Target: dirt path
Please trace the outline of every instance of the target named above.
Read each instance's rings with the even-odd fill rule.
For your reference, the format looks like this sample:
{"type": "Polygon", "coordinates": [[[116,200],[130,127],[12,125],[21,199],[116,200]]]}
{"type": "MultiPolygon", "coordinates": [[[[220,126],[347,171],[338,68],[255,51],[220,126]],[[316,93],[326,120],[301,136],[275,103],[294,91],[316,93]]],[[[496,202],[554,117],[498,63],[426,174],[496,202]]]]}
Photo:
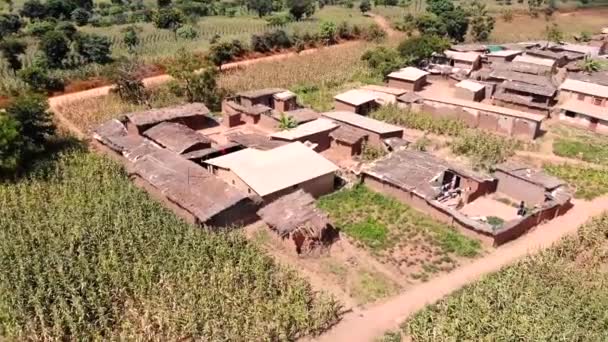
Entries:
{"type": "Polygon", "coordinates": [[[389,37],[393,37],[401,35],[402,33],[396,30],[394,30],[388,20],[384,17],[376,14],[370,13],[368,13],[369,16],[373,18],[376,23],[377,24],[386,32],[389,37]]]}
{"type": "Polygon", "coordinates": [[[435,278],[426,283],[414,287],[403,293],[367,310],[357,310],[347,314],[339,324],[329,331],[315,340],[319,341],[372,341],[387,330],[394,329],[408,317],[421,309],[426,305],[436,302],[445,296],[477,280],[484,275],[498,271],[503,267],[513,263],[528,255],[537,253],[543,249],[547,248],[564,236],[575,233],[578,227],[589,219],[608,209],[608,195],[589,202],[585,201],[574,201],[575,206],[567,214],[538,227],[529,233],[512,242],[502,246],[492,253],[474,262],[459,268],[451,273],[435,278]]]}

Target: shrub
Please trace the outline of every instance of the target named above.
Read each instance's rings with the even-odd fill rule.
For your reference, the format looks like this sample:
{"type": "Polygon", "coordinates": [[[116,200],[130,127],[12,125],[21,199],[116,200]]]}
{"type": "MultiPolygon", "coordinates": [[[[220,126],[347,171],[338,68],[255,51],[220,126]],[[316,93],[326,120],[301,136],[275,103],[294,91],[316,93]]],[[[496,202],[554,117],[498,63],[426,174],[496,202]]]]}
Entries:
{"type": "Polygon", "coordinates": [[[501,18],[506,22],[512,22],[514,17],[513,12],[514,11],[510,9],[506,9],[501,12],[501,18]]]}
{"type": "Polygon", "coordinates": [[[233,60],[244,55],[247,51],[243,44],[238,40],[234,40],[230,42],[222,42],[216,43],[211,45],[210,50],[208,56],[209,60],[216,66],[220,66],[225,63],[233,60]]]}
{"type": "Polygon", "coordinates": [[[55,131],[55,126],[52,119],[52,115],[48,110],[48,104],[46,98],[42,95],[30,93],[26,93],[14,99],[6,109],[6,114],[19,122],[21,130],[21,135],[23,139],[23,151],[28,154],[41,152],[46,149],[48,139],[54,135],[55,131]]]}
{"type": "Polygon", "coordinates": [[[365,31],[364,36],[365,40],[378,43],[382,41],[386,38],[386,32],[378,25],[374,23],[369,26],[368,27],[365,31]]]}
{"type": "Polygon", "coordinates": [[[177,29],[176,33],[179,38],[189,40],[193,40],[198,37],[198,32],[193,26],[189,25],[185,25],[177,29]]]}
{"type": "Polygon", "coordinates": [[[360,3],[359,8],[362,13],[365,13],[371,10],[371,5],[369,1],[370,0],[362,0],[360,3]]]}
{"type": "Polygon", "coordinates": [[[28,24],[25,29],[26,33],[35,37],[41,37],[45,34],[49,32],[54,30],[56,26],[56,22],[54,21],[33,21],[28,24]]]}
{"type": "Polygon", "coordinates": [[[416,65],[431,57],[433,53],[442,52],[450,47],[450,43],[446,39],[436,36],[423,35],[423,36],[416,37],[404,40],[403,42],[399,44],[398,49],[399,53],[404,57],[410,57],[416,65]]]}
{"type": "Polygon", "coordinates": [[[11,34],[19,32],[23,24],[21,20],[18,15],[5,13],[0,13],[0,37],[6,37],[11,34]]]}
{"type": "Polygon", "coordinates": [[[23,141],[21,133],[21,128],[19,122],[0,110],[0,174],[9,174],[15,171],[21,162],[23,141]]]}
{"type": "Polygon", "coordinates": [[[320,38],[328,45],[332,44],[336,42],[337,32],[337,27],[335,23],[330,21],[326,21],[321,23],[319,31],[320,38]]]}
{"type": "Polygon", "coordinates": [[[368,50],[362,55],[361,59],[367,63],[368,67],[378,74],[383,77],[394,71],[399,69],[407,64],[405,60],[401,57],[397,51],[391,48],[381,46],[368,50]]]}
{"type": "Polygon", "coordinates": [[[294,18],[288,13],[278,13],[273,15],[272,15],[265,18],[268,24],[274,26],[283,26],[288,24],[289,23],[294,21],[294,18]]]}
{"type": "Polygon", "coordinates": [[[76,8],[71,14],[71,18],[78,26],[82,26],[86,25],[91,17],[91,13],[88,11],[82,8],[76,8]]]}
{"type": "Polygon", "coordinates": [[[34,64],[30,66],[19,71],[18,74],[19,78],[27,84],[33,91],[38,92],[44,93],[56,91],[61,91],[64,89],[64,85],[63,80],[55,77],[50,76],[48,70],[43,66],[34,64]]]}
{"type": "Polygon", "coordinates": [[[294,44],[291,39],[285,31],[281,30],[274,30],[276,31],[267,32],[260,35],[252,35],[251,42],[251,47],[253,51],[265,53],[274,50],[274,49],[289,48],[294,44]]]}
{"type": "Polygon", "coordinates": [[[75,51],[80,55],[81,55],[86,63],[94,63],[103,64],[111,62],[111,42],[109,38],[104,36],[100,36],[95,34],[81,34],[77,34],[74,44],[75,51]]]}
{"type": "Polygon", "coordinates": [[[111,80],[115,85],[114,89],[122,101],[138,105],[149,104],[149,93],[145,88],[140,70],[141,65],[132,60],[123,60],[118,63],[111,76],[111,80]]]}
{"type": "Polygon", "coordinates": [[[63,21],[65,22],[61,22],[56,25],[55,30],[64,34],[68,40],[73,40],[78,30],[77,29],[72,23],[63,21]]]}
{"type": "Polygon", "coordinates": [[[46,5],[39,0],[28,0],[24,2],[20,11],[21,16],[26,17],[32,19],[44,19],[47,15],[47,9],[46,5]]]}
{"type": "Polygon", "coordinates": [[[50,67],[60,67],[63,60],[66,56],[70,50],[68,45],[68,41],[65,36],[65,35],[57,31],[49,31],[44,35],[40,41],[39,45],[39,49],[44,55],[50,67]]]}
{"type": "Polygon", "coordinates": [[[8,38],[0,41],[0,54],[5,58],[9,66],[14,72],[22,67],[22,63],[19,57],[25,53],[27,45],[23,42],[19,40],[12,38],[8,38]]]}
{"type": "Polygon", "coordinates": [[[337,26],[337,30],[336,34],[340,39],[349,40],[353,38],[354,38],[353,32],[351,27],[347,21],[343,21],[337,26]]]}

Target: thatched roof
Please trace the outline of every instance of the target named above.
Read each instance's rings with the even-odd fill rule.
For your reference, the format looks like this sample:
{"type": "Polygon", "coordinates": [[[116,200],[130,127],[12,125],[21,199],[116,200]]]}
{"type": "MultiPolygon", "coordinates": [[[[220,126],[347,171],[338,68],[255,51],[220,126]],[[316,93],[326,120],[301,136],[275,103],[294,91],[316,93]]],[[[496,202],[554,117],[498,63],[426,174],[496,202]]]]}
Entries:
{"type": "Polygon", "coordinates": [[[553,97],[556,92],[556,88],[552,87],[542,86],[515,81],[504,81],[499,87],[505,89],[517,91],[522,92],[548,97],[553,97]]]}
{"type": "Polygon", "coordinates": [[[160,149],[141,158],[134,163],[133,173],[144,179],[160,191],[171,201],[192,214],[203,224],[218,214],[247,199],[245,195],[208,172],[202,167],[166,149],[160,149]]]}
{"type": "Polygon", "coordinates": [[[172,121],[180,119],[185,119],[200,116],[207,116],[210,112],[208,108],[202,103],[188,103],[190,104],[148,110],[126,114],[126,116],[130,122],[137,126],[147,126],[166,121],[172,121]]]}
{"type": "Polygon", "coordinates": [[[144,135],[157,143],[170,150],[180,154],[194,150],[207,148],[211,146],[211,140],[205,136],[186,126],[178,123],[164,122],[145,131],[144,135]]]}
{"type": "Polygon", "coordinates": [[[308,193],[300,189],[290,194],[284,196],[270,203],[258,211],[258,215],[274,230],[283,238],[298,230],[304,230],[307,235],[315,236],[320,238],[324,229],[331,225],[327,215],[316,207],[314,198],[308,193]]]}

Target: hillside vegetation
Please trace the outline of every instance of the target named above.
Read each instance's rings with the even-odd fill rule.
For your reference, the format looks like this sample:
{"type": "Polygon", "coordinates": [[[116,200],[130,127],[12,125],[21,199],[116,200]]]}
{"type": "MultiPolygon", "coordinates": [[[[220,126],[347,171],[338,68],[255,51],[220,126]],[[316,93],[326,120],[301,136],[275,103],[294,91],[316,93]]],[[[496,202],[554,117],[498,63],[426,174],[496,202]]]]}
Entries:
{"type": "Polygon", "coordinates": [[[0,322],[0,340],[188,340],[231,341],[293,340],[302,335],[318,333],[338,320],[338,306],[332,299],[316,297],[307,284],[293,272],[280,268],[237,233],[211,233],[185,224],[131,184],[122,169],[112,161],[78,150],[62,153],[56,160],[43,163],[29,177],[14,184],[0,184],[0,322]]]}
{"type": "Polygon", "coordinates": [[[608,213],[581,227],[577,236],[564,239],[560,244],[534,257],[530,257],[519,263],[486,278],[423,310],[403,325],[403,329],[412,336],[412,341],[608,341],[608,273],[606,267],[608,260],[608,213]]]}

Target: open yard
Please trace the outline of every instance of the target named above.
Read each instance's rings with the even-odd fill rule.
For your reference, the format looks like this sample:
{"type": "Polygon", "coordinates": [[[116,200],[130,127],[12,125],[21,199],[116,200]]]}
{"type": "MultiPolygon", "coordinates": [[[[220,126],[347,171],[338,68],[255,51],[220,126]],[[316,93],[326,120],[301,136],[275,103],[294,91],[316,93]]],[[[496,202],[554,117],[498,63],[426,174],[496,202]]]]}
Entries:
{"type": "Polygon", "coordinates": [[[566,238],[556,246],[536,256],[528,258],[461,290],[420,312],[402,325],[403,331],[411,337],[412,341],[510,341],[516,340],[537,341],[604,341],[608,339],[608,315],[608,273],[606,269],[608,240],[608,213],[581,227],[577,236],[566,238]]]}
{"type": "Polygon", "coordinates": [[[395,266],[412,281],[428,279],[432,274],[451,270],[457,266],[462,258],[472,258],[482,253],[482,247],[479,241],[467,237],[453,229],[391,198],[372,191],[363,186],[357,186],[321,198],[318,203],[319,207],[326,210],[338,228],[360,246],[368,250],[383,262],[395,266]]]}
{"type": "Polygon", "coordinates": [[[0,333],[0,339],[16,340],[294,340],[299,336],[319,333],[338,320],[339,305],[332,299],[318,295],[293,271],[280,267],[238,233],[212,233],[186,224],[134,186],[120,167],[111,161],[74,148],[36,167],[25,180],[0,184],[0,333]]]}

